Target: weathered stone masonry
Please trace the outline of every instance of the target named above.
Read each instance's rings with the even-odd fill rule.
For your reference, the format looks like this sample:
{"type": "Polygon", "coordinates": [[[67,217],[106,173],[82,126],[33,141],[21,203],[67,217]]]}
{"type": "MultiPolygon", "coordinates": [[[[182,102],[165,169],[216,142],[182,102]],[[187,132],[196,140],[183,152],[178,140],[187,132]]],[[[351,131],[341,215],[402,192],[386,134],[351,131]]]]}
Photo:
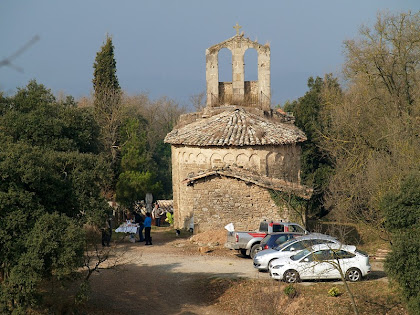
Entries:
{"type": "Polygon", "coordinates": [[[306,137],[294,124],[291,118],[270,109],[270,48],[251,41],[237,31],[237,35],[217,45],[210,47],[206,52],[207,105],[204,111],[181,116],[178,126],[166,136],[165,142],[172,144],[172,157],[174,216],[176,228],[188,228],[191,217],[194,217],[194,232],[221,228],[232,221],[238,229],[255,229],[262,219],[288,220],[290,216],[286,206],[277,207],[271,198],[268,189],[291,192],[304,198],[310,198],[310,189],[300,185],[300,142],[305,141],[306,137]],[[217,52],[224,47],[232,49],[233,83],[218,82],[217,52]],[[257,49],[259,67],[258,82],[244,82],[243,67],[243,55],[247,48],[257,49]],[[254,99],[250,94],[258,95],[254,99]]]}
{"type": "Polygon", "coordinates": [[[247,100],[253,99],[258,101],[258,108],[266,111],[270,109],[271,96],[270,75],[270,47],[267,45],[262,45],[247,38],[245,38],[243,34],[237,35],[221,43],[214,45],[206,50],[206,70],[207,92],[207,106],[212,107],[220,103],[225,104],[229,101],[229,104],[235,104],[248,103],[247,100]],[[218,52],[223,48],[228,48],[232,54],[232,74],[233,82],[219,82],[218,52]],[[258,81],[244,81],[244,56],[247,49],[255,49],[258,54],[258,81]]]}

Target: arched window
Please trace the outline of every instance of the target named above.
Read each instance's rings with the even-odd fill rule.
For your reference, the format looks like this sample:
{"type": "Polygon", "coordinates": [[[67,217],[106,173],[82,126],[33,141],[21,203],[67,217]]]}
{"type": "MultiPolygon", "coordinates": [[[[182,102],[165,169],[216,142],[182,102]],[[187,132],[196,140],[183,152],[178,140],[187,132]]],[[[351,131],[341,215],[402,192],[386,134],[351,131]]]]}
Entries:
{"type": "Polygon", "coordinates": [[[245,51],[244,60],[245,65],[244,66],[244,76],[245,80],[244,85],[244,96],[245,104],[251,105],[258,104],[258,53],[255,49],[251,48],[245,51]]]}
{"type": "Polygon", "coordinates": [[[222,48],[218,54],[218,61],[219,69],[218,67],[219,75],[219,84],[218,88],[219,94],[219,101],[218,99],[219,104],[223,104],[227,103],[228,104],[231,102],[233,93],[232,80],[233,75],[232,70],[232,54],[230,50],[226,48],[222,48]]]}
{"type": "Polygon", "coordinates": [[[232,55],[231,51],[227,48],[223,48],[219,50],[218,55],[218,64],[219,82],[232,82],[232,55]]]}
{"type": "Polygon", "coordinates": [[[258,54],[257,50],[253,48],[250,48],[246,50],[244,57],[244,65],[245,63],[244,70],[244,75],[245,81],[257,81],[258,79],[258,54]]]}

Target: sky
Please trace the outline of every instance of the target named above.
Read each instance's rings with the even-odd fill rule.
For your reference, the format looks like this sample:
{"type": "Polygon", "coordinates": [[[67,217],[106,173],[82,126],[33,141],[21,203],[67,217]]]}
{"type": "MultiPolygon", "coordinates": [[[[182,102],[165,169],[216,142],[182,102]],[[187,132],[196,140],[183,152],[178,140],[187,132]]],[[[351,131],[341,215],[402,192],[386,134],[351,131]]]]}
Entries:
{"type": "MultiPolygon", "coordinates": [[[[0,0],[0,62],[17,52],[35,37],[40,38],[12,60],[12,66],[0,66],[0,91],[12,96],[18,87],[24,87],[33,78],[52,90],[54,94],[64,93],[78,99],[92,93],[93,66],[96,55],[105,41],[107,34],[112,36],[114,46],[118,80],[123,90],[130,95],[148,93],[151,99],[166,96],[183,105],[189,106],[191,96],[205,91],[205,49],[236,35],[236,30],[232,27],[238,22],[245,36],[262,44],[271,43],[271,75],[272,105],[282,104],[287,100],[294,100],[304,95],[307,90],[307,78],[332,73],[339,77],[341,68],[345,60],[343,41],[357,38],[360,25],[374,26],[379,10],[397,13],[410,11],[414,13],[420,11],[420,0],[215,0],[209,1],[191,0],[84,0],[0,0]]],[[[245,56],[245,80],[257,80],[256,51],[249,50],[245,56]]],[[[231,60],[226,51],[222,50],[219,56],[219,69],[220,81],[231,81],[231,60]]]]}

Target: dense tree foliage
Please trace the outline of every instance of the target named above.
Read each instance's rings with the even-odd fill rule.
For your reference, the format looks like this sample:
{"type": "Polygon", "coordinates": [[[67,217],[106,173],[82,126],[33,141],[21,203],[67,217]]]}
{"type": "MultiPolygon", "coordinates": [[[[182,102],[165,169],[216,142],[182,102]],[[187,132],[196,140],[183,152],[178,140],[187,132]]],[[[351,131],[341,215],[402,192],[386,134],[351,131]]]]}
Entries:
{"type": "Polygon", "coordinates": [[[131,207],[135,201],[144,200],[146,192],[151,192],[157,199],[168,199],[172,198],[171,152],[170,145],[163,142],[164,138],[168,132],[172,130],[178,118],[185,111],[178,104],[164,97],[154,101],[150,100],[148,96],[144,94],[134,96],[125,96],[122,101],[124,105],[124,119],[120,129],[121,149],[121,160],[116,192],[116,199],[127,207],[131,207]]]}
{"type": "Polygon", "coordinates": [[[420,292],[418,286],[420,277],[418,260],[420,232],[418,222],[420,205],[418,167],[420,163],[420,37],[420,14],[403,13],[395,15],[387,13],[379,15],[373,29],[362,27],[359,39],[345,41],[347,59],[344,70],[347,81],[347,88],[343,96],[323,109],[323,116],[328,122],[322,136],[322,146],[328,153],[334,162],[334,173],[330,180],[327,202],[337,219],[364,222],[375,231],[385,230],[390,232],[389,240],[392,244],[392,250],[387,261],[387,267],[391,277],[400,284],[403,293],[413,314],[418,314],[420,310],[420,292]]]}
{"type": "Polygon", "coordinates": [[[31,145],[46,147],[58,151],[77,151],[85,153],[98,153],[98,139],[99,129],[93,118],[91,111],[87,109],[77,109],[67,103],[58,105],[51,91],[31,80],[26,88],[19,88],[15,96],[8,101],[7,109],[5,109],[1,118],[2,123],[1,128],[5,135],[12,137],[14,142],[22,141],[31,145]]]}
{"type": "Polygon", "coordinates": [[[399,188],[386,194],[381,203],[381,207],[385,214],[386,220],[386,227],[392,234],[392,254],[387,257],[386,263],[385,267],[390,276],[399,284],[402,289],[402,293],[412,314],[420,314],[420,262],[419,258],[420,248],[420,172],[416,171],[404,178],[399,188]]]}
{"type": "Polygon", "coordinates": [[[304,131],[308,140],[302,144],[301,171],[301,176],[303,183],[313,188],[314,192],[308,205],[309,214],[320,216],[325,215],[326,211],[324,207],[324,195],[327,189],[330,175],[332,174],[333,167],[333,163],[328,153],[322,147],[323,133],[328,124],[328,120],[323,115],[323,110],[328,106],[332,96],[336,98],[341,96],[341,90],[335,78],[330,75],[326,75],[324,79],[317,77],[315,79],[311,77],[308,80],[308,85],[309,91],[302,97],[295,101],[286,103],[284,109],[288,112],[292,112],[296,118],[295,123],[298,127],[304,131]]]}
{"type": "Polygon", "coordinates": [[[297,126],[304,130],[309,140],[302,147],[302,180],[315,188],[315,199],[319,191],[324,193],[325,206],[330,212],[331,218],[346,222],[350,221],[367,223],[373,231],[388,231],[392,249],[387,261],[387,268],[391,277],[399,283],[413,315],[420,312],[420,292],[418,285],[420,277],[418,260],[420,232],[418,223],[420,205],[419,198],[420,186],[418,168],[420,162],[420,14],[403,13],[397,14],[384,13],[379,15],[374,28],[362,27],[358,39],[345,41],[346,60],[344,71],[347,88],[341,92],[335,79],[329,76],[309,80],[309,91],[297,101],[286,103],[285,110],[295,113],[297,126]]]}
{"type": "Polygon", "coordinates": [[[121,172],[119,175],[116,194],[118,203],[119,202],[130,209],[136,201],[143,199],[147,192],[155,194],[160,190],[161,186],[156,177],[156,164],[149,153],[149,147],[147,140],[146,128],[144,128],[147,123],[144,119],[141,123],[139,119],[133,118],[128,118],[121,129],[122,150],[121,151],[121,172]]]}
{"type": "Polygon", "coordinates": [[[104,160],[98,155],[98,128],[90,111],[86,109],[79,109],[66,102],[58,103],[49,90],[32,80],[27,87],[19,89],[15,96],[8,98],[2,98],[2,113],[0,120],[0,200],[0,312],[4,313],[24,311],[27,307],[35,307],[40,300],[47,280],[53,281],[71,279],[75,277],[77,269],[82,266],[86,239],[83,225],[87,223],[94,225],[100,225],[109,208],[101,193],[108,174],[104,160]]]}
{"type": "Polygon", "coordinates": [[[93,102],[96,120],[101,129],[100,136],[103,151],[108,154],[113,172],[113,180],[110,184],[107,194],[109,198],[114,198],[127,207],[131,207],[134,202],[145,198],[146,192],[151,192],[158,198],[172,198],[171,161],[170,145],[164,144],[163,140],[166,134],[171,131],[177,119],[184,109],[171,100],[164,97],[152,102],[146,94],[142,94],[135,96],[127,96],[121,91],[116,74],[116,62],[114,56],[114,48],[111,37],[108,36],[105,43],[97,54],[94,65],[94,75],[93,84],[95,93],[93,102]]]}
{"type": "Polygon", "coordinates": [[[365,27],[361,29],[361,39],[346,41],[347,60],[345,70],[348,86],[344,97],[325,110],[325,115],[329,121],[328,127],[324,132],[322,144],[334,161],[335,172],[330,182],[328,204],[334,208],[337,215],[345,218],[368,222],[373,227],[383,226],[384,216],[379,207],[380,200],[387,192],[397,186],[400,180],[420,164],[419,122],[420,106],[419,90],[420,40],[420,15],[401,14],[397,15],[384,14],[379,16],[373,31],[365,27]]]}

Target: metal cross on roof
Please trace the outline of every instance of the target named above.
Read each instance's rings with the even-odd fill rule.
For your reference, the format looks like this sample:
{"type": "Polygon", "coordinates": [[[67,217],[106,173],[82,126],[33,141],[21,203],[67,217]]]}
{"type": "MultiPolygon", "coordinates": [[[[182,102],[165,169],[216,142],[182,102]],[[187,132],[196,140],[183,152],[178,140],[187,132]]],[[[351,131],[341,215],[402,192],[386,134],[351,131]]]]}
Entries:
{"type": "Polygon", "coordinates": [[[241,26],[239,26],[237,22],[236,25],[232,28],[235,28],[237,33],[238,36],[239,34],[239,29],[243,27],[241,26]]]}

